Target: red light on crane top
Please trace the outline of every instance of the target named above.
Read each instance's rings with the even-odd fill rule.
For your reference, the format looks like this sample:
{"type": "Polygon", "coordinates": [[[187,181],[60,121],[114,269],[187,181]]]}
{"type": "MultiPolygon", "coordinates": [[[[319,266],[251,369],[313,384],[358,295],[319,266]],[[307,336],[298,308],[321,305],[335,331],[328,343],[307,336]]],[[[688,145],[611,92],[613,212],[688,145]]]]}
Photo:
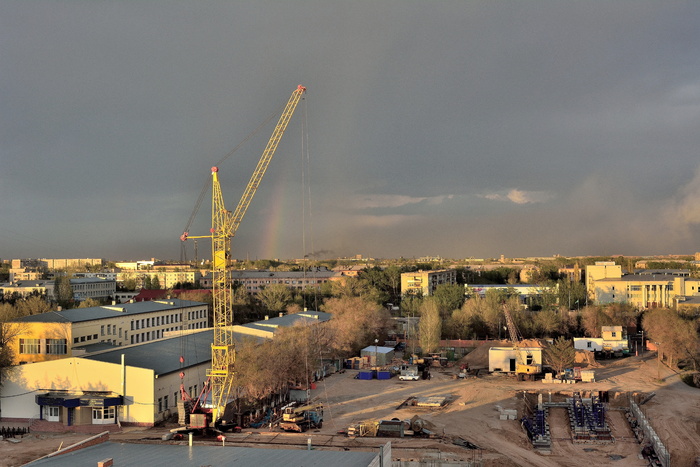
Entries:
{"type": "Polygon", "coordinates": [[[218,170],[218,167],[214,166],[211,168],[211,172],[213,173],[218,172],[219,168],[218,170]]]}

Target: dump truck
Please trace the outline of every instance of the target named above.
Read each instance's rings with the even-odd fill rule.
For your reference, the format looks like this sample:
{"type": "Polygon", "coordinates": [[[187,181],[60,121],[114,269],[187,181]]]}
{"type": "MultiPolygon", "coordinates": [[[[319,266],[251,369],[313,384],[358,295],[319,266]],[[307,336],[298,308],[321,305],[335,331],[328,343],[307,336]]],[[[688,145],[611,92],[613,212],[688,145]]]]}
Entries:
{"type": "Polygon", "coordinates": [[[295,407],[288,407],[284,409],[282,420],[280,424],[280,428],[289,432],[304,432],[310,429],[322,427],[323,419],[323,406],[319,404],[312,404],[308,405],[295,407]]]}

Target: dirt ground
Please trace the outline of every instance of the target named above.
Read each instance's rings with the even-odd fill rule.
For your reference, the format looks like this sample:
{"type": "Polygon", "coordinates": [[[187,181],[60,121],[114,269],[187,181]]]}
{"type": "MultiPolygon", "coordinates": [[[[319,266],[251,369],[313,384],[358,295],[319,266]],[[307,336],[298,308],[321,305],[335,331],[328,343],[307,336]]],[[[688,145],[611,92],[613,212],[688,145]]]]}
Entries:
{"type": "MultiPolygon", "coordinates": [[[[457,379],[458,366],[432,369],[431,380],[410,381],[353,379],[357,371],[334,374],[319,382],[311,394],[312,399],[324,404],[324,423],[322,428],[298,435],[267,428],[227,435],[227,443],[248,446],[306,445],[309,438],[314,446],[338,449],[351,448],[376,449],[390,439],[393,459],[424,461],[439,459],[466,463],[473,460],[481,460],[484,466],[577,466],[585,463],[600,466],[644,466],[648,464],[640,457],[641,450],[621,409],[630,393],[656,393],[642,408],[671,454],[672,466],[693,466],[700,453],[700,390],[686,386],[674,372],[657,362],[653,353],[642,356],[594,363],[597,382],[569,385],[520,382],[509,376],[485,374],[465,379],[457,379]],[[552,439],[551,454],[540,454],[533,449],[519,421],[525,406],[526,393],[541,392],[545,401],[549,400],[551,391],[551,400],[562,400],[573,391],[581,391],[585,397],[595,391],[608,391],[612,394],[607,419],[615,439],[615,444],[572,444],[566,409],[550,409],[549,421],[552,439]],[[362,421],[388,419],[410,420],[415,414],[433,424],[437,438],[350,438],[342,434],[352,425],[362,421]],[[446,396],[451,402],[440,408],[398,407],[410,397],[446,396]],[[501,409],[516,409],[519,417],[515,420],[500,420],[501,409]],[[469,449],[458,444],[463,440],[472,443],[480,449],[469,449]]],[[[86,435],[32,433],[15,444],[7,440],[0,442],[0,465],[18,466],[87,437],[86,435]]],[[[168,427],[148,429],[127,429],[111,436],[111,440],[159,440],[168,427]]]]}

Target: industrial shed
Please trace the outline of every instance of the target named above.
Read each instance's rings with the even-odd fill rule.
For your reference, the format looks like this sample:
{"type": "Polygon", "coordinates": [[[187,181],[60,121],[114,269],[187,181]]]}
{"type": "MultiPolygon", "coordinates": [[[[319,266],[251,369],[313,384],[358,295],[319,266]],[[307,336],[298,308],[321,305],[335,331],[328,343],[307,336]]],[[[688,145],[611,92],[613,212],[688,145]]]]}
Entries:
{"type": "Polygon", "coordinates": [[[377,366],[384,366],[388,364],[393,360],[395,352],[393,347],[376,346],[372,345],[361,350],[361,357],[366,358],[370,365],[377,366]]]}
{"type": "Polygon", "coordinates": [[[489,372],[495,372],[514,373],[516,370],[516,362],[531,364],[537,364],[542,365],[542,348],[538,347],[524,347],[520,348],[508,347],[491,347],[489,350],[489,372]]]}

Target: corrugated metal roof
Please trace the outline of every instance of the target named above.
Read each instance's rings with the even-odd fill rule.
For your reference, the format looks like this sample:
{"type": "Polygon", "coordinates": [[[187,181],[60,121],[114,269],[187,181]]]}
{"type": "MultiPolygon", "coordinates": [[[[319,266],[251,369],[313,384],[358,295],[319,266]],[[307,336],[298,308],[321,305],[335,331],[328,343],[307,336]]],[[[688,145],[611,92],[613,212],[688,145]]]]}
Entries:
{"type": "Polygon", "coordinates": [[[329,313],[317,311],[305,311],[303,312],[287,314],[259,321],[252,323],[248,323],[240,326],[247,326],[252,325],[256,327],[262,326],[265,327],[289,327],[301,321],[306,322],[324,322],[330,320],[332,315],[329,313]]]}
{"type": "Polygon", "coordinates": [[[125,365],[134,367],[152,369],[157,376],[179,371],[183,368],[205,363],[211,360],[211,345],[213,341],[213,329],[208,329],[200,332],[190,333],[184,335],[131,346],[124,346],[111,350],[86,355],[82,358],[110,363],[121,364],[121,355],[125,355],[125,365]],[[184,357],[184,367],[180,363],[180,356],[184,357]]]}
{"type": "Polygon", "coordinates": [[[145,465],[163,465],[200,467],[204,465],[265,466],[283,466],[325,467],[331,465],[335,467],[367,467],[377,460],[379,452],[304,450],[252,448],[225,446],[204,446],[196,445],[191,447],[178,445],[117,443],[110,441],[57,456],[37,460],[24,465],[33,467],[44,466],[59,467],[96,466],[98,462],[109,458],[113,459],[114,465],[121,467],[141,467],[145,465]]]}
{"type": "MultiPolygon", "coordinates": [[[[188,331],[182,335],[134,345],[117,347],[111,350],[93,353],[82,357],[88,359],[110,363],[121,364],[121,354],[125,355],[125,365],[141,368],[152,369],[157,376],[179,371],[184,368],[201,364],[211,361],[211,345],[213,341],[213,329],[209,328],[199,331],[188,331]],[[180,365],[180,356],[184,357],[184,365],[180,365]]],[[[239,345],[245,340],[251,339],[251,336],[234,332],[234,342],[239,345]]],[[[265,341],[261,337],[259,341],[265,341]]]]}
{"type": "Polygon", "coordinates": [[[15,321],[22,322],[46,322],[59,323],[70,322],[75,323],[116,317],[120,317],[160,311],[173,310],[186,307],[206,305],[204,303],[186,300],[176,299],[165,299],[167,300],[147,301],[106,306],[73,309],[58,311],[53,311],[19,318],[15,321]]]}

